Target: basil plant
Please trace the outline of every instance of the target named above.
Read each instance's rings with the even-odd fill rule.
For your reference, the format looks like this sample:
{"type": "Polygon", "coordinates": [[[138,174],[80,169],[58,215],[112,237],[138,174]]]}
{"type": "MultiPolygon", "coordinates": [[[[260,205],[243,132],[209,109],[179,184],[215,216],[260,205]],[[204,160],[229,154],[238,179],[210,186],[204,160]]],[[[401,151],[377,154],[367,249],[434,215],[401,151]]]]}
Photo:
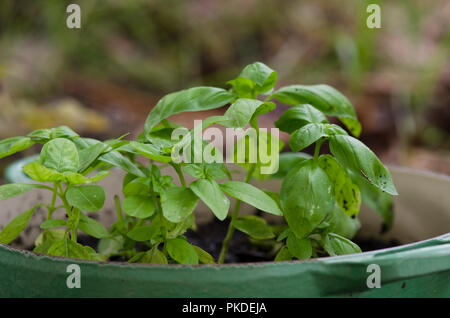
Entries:
{"type": "Polygon", "coordinates": [[[227,82],[228,89],[212,87],[196,87],[165,95],[153,108],[147,117],[143,131],[136,140],[124,140],[125,136],[112,140],[102,141],[82,137],[67,127],[37,130],[26,136],[8,138],[0,142],[0,158],[22,151],[37,143],[42,145],[39,159],[24,166],[23,171],[35,182],[26,184],[8,184],[0,186],[0,200],[5,200],[36,188],[52,192],[51,201],[40,203],[16,217],[0,231],[0,243],[8,244],[21,234],[38,208],[46,208],[47,217],[40,226],[43,232],[36,238],[34,251],[43,254],[91,260],[110,260],[121,259],[130,262],[160,264],[205,264],[224,263],[235,230],[245,233],[255,245],[270,246],[274,260],[279,261],[362,252],[351,240],[360,226],[358,218],[361,202],[365,202],[382,216],[386,227],[390,227],[393,219],[392,195],[397,195],[390,173],[371,150],[357,139],[361,132],[361,127],[350,101],[334,88],[327,85],[292,85],[275,89],[278,74],[263,63],[257,62],[245,67],[237,78],[227,82]],[[228,228],[217,260],[206,251],[188,241],[186,231],[196,229],[195,211],[199,201],[203,202],[219,221],[229,218],[228,228]],[[110,168],[123,169],[122,196],[114,196],[116,221],[108,230],[93,218],[93,213],[100,213],[105,203],[105,190],[95,182],[108,176],[110,168]],[[232,160],[246,172],[241,180],[225,162],[222,148],[201,137],[212,124],[230,130],[244,132],[237,141],[231,154],[232,160]],[[274,110],[278,102],[290,106],[273,125],[289,135],[289,153],[277,135],[259,128],[259,117],[274,110]],[[167,119],[174,114],[215,109],[226,106],[224,115],[208,117],[191,130],[167,119]],[[270,178],[282,179],[279,194],[261,189],[249,183],[254,178],[264,180],[270,178]],[[99,240],[97,250],[79,243],[77,236],[80,231],[99,240]],[[262,212],[257,215],[239,216],[242,201],[262,212]],[[299,152],[310,146],[314,148],[313,155],[299,152]],[[329,144],[330,154],[321,153],[321,146],[329,144]],[[54,212],[60,209],[65,211],[64,217],[55,217],[54,212]],[[341,122],[342,127],[329,121],[334,117],[341,122]],[[173,169],[176,180],[164,172],[173,169]],[[186,174],[194,179],[189,184],[185,179],[186,174]],[[231,211],[231,197],[236,201],[231,211]],[[272,154],[267,161],[267,151],[272,154]],[[264,215],[276,215],[268,219],[264,215]]]}

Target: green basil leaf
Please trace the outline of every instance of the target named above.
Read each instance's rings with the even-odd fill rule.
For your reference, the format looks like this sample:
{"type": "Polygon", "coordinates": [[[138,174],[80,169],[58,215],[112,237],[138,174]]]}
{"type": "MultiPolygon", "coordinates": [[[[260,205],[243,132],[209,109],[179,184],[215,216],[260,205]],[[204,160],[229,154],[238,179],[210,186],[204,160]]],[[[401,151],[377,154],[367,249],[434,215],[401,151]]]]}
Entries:
{"type": "Polygon", "coordinates": [[[104,143],[110,147],[112,149],[116,149],[128,144],[131,141],[125,140],[121,140],[124,138],[130,134],[131,133],[126,133],[117,138],[106,140],[104,143]]]}
{"type": "Polygon", "coordinates": [[[91,260],[101,261],[103,262],[107,260],[107,259],[108,258],[103,255],[97,253],[92,247],[88,246],[82,246],[83,249],[88,253],[91,260]]]}
{"type": "Polygon", "coordinates": [[[284,152],[279,155],[279,168],[277,172],[271,177],[276,178],[284,179],[288,172],[297,165],[307,160],[312,158],[312,156],[308,154],[299,152],[301,153],[295,152],[297,153],[289,152],[284,152]]]}
{"type": "MultiPolygon", "coordinates": [[[[240,98],[230,105],[230,106],[225,113],[224,116],[227,120],[225,122],[221,122],[221,124],[228,127],[237,128],[245,128],[254,116],[258,109],[266,104],[264,102],[254,99],[240,98]]],[[[268,108],[264,107],[264,110],[267,112],[273,109],[274,105],[270,103],[271,107],[268,108]]]]}
{"type": "Polygon", "coordinates": [[[115,149],[117,151],[121,153],[125,153],[132,154],[132,155],[137,156],[141,154],[131,145],[131,142],[128,142],[128,143],[121,146],[115,149]]]}
{"type": "Polygon", "coordinates": [[[340,165],[338,161],[330,155],[323,155],[319,157],[319,165],[328,176],[333,185],[337,204],[351,217],[358,215],[361,203],[361,195],[358,186],[354,184],[344,168],[340,165]]]}
{"type": "Polygon", "coordinates": [[[66,173],[65,176],[67,182],[73,185],[79,185],[98,182],[99,181],[109,175],[111,173],[108,171],[100,171],[99,173],[92,177],[85,177],[84,175],[77,173],[66,173]]]}
{"type": "Polygon", "coordinates": [[[361,125],[358,119],[356,118],[348,117],[344,117],[340,116],[342,117],[338,117],[339,119],[352,134],[353,136],[358,137],[360,136],[362,129],[361,125]]]}
{"type": "Polygon", "coordinates": [[[214,124],[220,124],[227,121],[227,119],[225,116],[221,115],[219,116],[212,116],[205,118],[202,122],[202,131],[214,124]]]}
{"type": "Polygon", "coordinates": [[[311,258],[312,254],[312,247],[311,242],[309,238],[303,238],[301,239],[297,238],[295,234],[291,232],[288,236],[286,243],[286,245],[288,249],[290,254],[291,254],[298,259],[307,259],[311,258]]]}
{"type": "Polygon", "coordinates": [[[81,212],[80,215],[79,223],[78,224],[78,228],[85,233],[89,235],[99,239],[108,237],[109,235],[108,231],[107,231],[103,225],[81,212]]]}
{"type": "Polygon", "coordinates": [[[278,204],[268,195],[261,190],[257,188],[252,185],[246,183],[235,181],[226,181],[228,182],[221,183],[220,186],[224,192],[235,198],[240,200],[253,206],[262,211],[276,215],[283,215],[283,213],[278,206],[278,204]]]}
{"type": "Polygon", "coordinates": [[[177,223],[183,220],[191,214],[194,210],[198,202],[198,198],[193,191],[187,188],[181,187],[171,187],[161,193],[161,204],[164,217],[168,220],[172,222],[177,223]]]}
{"type": "Polygon", "coordinates": [[[146,225],[142,226],[137,226],[127,233],[127,236],[133,240],[139,242],[149,241],[155,234],[155,227],[151,227],[146,225]]]}
{"type": "Polygon", "coordinates": [[[211,210],[219,220],[224,220],[228,214],[230,203],[228,199],[222,191],[220,187],[216,181],[208,179],[198,179],[190,184],[190,188],[211,210]]]}
{"type": "Polygon", "coordinates": [[[122,190],[132,181],[138,178],[136,175],[129,173],[127,173],[124,177],[122,181],[122,190]]]}
{"type": "Polygon", "coordinates": [[[288,228],[287,228],[281,232],[278,236],[277,238],[277,242],[281,242],[282,241],[288,237],[289,233],[291,233],[290,229],[288,228]]]}
{"type": "Polygon", "coordinates": [[[366,179],[369,182],[380,189],[392,195],[396,195],[398,194],[393,183],[390,173],[383,165],[374,153],[366,146],[361,142],[353,137],[341,135],[337,135],[330,138],[330,150],[339,162],[344,166],[353,172],[358,175],[363,175],[366,179]]]}
{"type": "MultiPolygon", "coordinates": [[[[152,234],[151,239],[155,241],[160,242],[164,241],[169,235],[168,231],[173,227],[174,223],[172,223],[165,218],[163,217],[154,217],[151,222],[149,226],[149,230],[152,234]]],[[[177,223],[175,228],[172,232],[175,232],[182,227],[187,223],[191,222],[193,221],[187,221],[183,220],[183,222],[177,223]],[[177,226],[179,226],[177,230],[176,228],[177,226]]],[[[172,238],[176,238],[174,237],[169,237],[172,238]]]]}
{"type": "Polygon", "coordinates": [[[336,135],[348,135],[343,129],[336,125],[332,124],[327,124],[313,123],[311,124],[307,124],[301,128],[293,132],[290,137],[289,144],[292,150],[295,152],[299,151],[309,146],[320,139],[320,138],[333,136],[336,135]]]}
{"type": "Polygon", "coordinates": [[[110,174],[110,171],[101,171],[96,174],[96,175],[87,178],[87,183],[94,183],[99,181],[106,177],[110,174]]]}
{"type": "Polygon", "coordinates": [[[181,264],[192,265],[197,265],[199,261],[198,255],[194,247],[186,241],[182,239],[174,238],[176,239],[170,239],[166,241],[166,248],[169,255],[176,261],[181,264]]]}
{"type": "Polygon", "coordinates": [[[322,112],[308,104],[303,104],[301,105],[295,106],[285,111],[275,123],[275,127],[279,128],[282,132],[283,131],[290,133],[290,134],[296,130],[301,128],[306,125],[310,123],[317,123],[315,124],[324,123],[328,123],[326,116],[322,112]]]}
{"type": "Polygon", "coordinates": [[[51,220],[47,220],[42,223],[41,222],[40,228],[43,229],[47,229],[57,227],[64,226],[68,223],[64,220],[60,219],[49,219],[51,220]]]}
{"type": "Polygon", "coordinates": [[[84,248],[81,244],[77,243],[65,236],[62,240],[55,242],[49,249],[47,253],[50,255],[56,256],[90,260],[92,257],[88,250],[84,248]]]}
{"type": "Polygon", "coordinates": [[[292,254],[291,254],[286,246],[283,246],[279,251],[276,256],[275,259],[276,262],[281,261],[289,261],[293,259],[293,258],[292,254]]]}
{"type": "Polygon", "coordinates": [[[31,209],[23,212],[18,215],[9,223],[4,227],[0,233],[0,244],[8,244],[18,237],[20,234],[26,227],[35,211],[40,205],[36,205],[31,209]]]}
{"type": "Polygon", "coordinates": [[[358,245],[357,245],[348,239],[334,233],[329,233],[323,240],[322,245],[325,250],[330,256],[343,255],[348,254],[361,253],[361,250],[358,245]]]}
{"type": "Polygon", "coordinates": [[[63,174],[56,171],[48,168],[42,165],[38,162],[31,162],[23,167],[23,170],[25,174],[26,174],[32,179],[36,181],[43,182],[49,182],[66,181],[66,177],[63,174]]]}
{"type": "Polygon", "coordinates": [[[393,223],[394,217],[394,206],[393,197],[389,194],[383,191],[371,184],[361,175],[349,172],[353,181],[356,183],[360,190],[362,195],[362,201],[366,203],[369,207],[375,211],[380,214],[384,222],[383,228],[383,232],[391,228],[393,223]]]}
{"type": "Polygon", "coordinates": [[[18,152],[22,151],[32,146],[35,143],[30,138],[26,137],[11,137],[0,141],[0,159],[14,154],[18,152]]]}
{"type": "Polygon", "coordinates": [[[76,146],[79,151],[80,152],[85,149],[89,147],[100,143],[101,142],[97,140],[92,138],[74,137],[70,139],[76,146]]]}
{"type": "Polygon", "coordinates": [[[151,251],[146,252],[144,256],[140,259],[139,263],[158,264],[164,265],[168,264],[168,262],[167,258],[164,253],[159,250],[159,249],[155,247],[150,250],[151,251]]]}
{"type": "Polygon", "coordinates": [[[331,224],[328,226],[327,231],[340,235],[349,239],[351,239],[355,236],[356,232],[360,229],[361,225],[357,218],[352,218],[343,210],[342,210],[337,204],[330,215],[331,219],[331,224]]]}
{"type": "Polygon", "coordinates": [[[51,139],[62,138],[72,138],[80,136],[72,130],[72,129],[67,126],[63,126],[65,125],[54,128],[53,128],[49,131],[51,131],[51,139]]]}
{"type": "Polygon", "coordinates": [[[265,101],[261,106],[256,109],[250,122],[250,125],[255,128],[258,128],[258,123],[257,119],[259,116],[270,112],[276,108],[276,104],[273,102],[265,101]]]}
{"type": "Polygon", "coordinates": [[[124,156],[117,151],[112,151],[107,153],[100,156],[99,160],[120,168],[129,173],[136,175],[136,176],[145,177],[145,174],[128,158],[124,156]]]}
{"type": "Polygon", "coordinates": [[[324,124],[326,134],[329,136],[338,135],[348,135],[348,134],[344,129],[337,125],[333,124],[324,124]]]}
{"type": "Polygon", "coordinates": [[[74,143],[67,139],[60,138],[56,138],[46,143],[43,147],[40,156],[40,162],[43,166],[61,173],[68,172],[77,172],[79,167],[79,157],[77,149],[74,143]]]}
{"type": "Polygon", "coordinates": [[[164,119],[168,118],[169,116],[183,112],[189,112],[213,109],[221,107],[230,102],[233,98],[232,94],[223,89],[212,87],[196,87],[169,94],[162,98],[152,110],[148,116],[145,125],[144,132],[146,136],[151,132],[152,128],[164,119]]]}
{"type": "Polygon", "coordinates": [[[33,141],[41,143],[43,143],[47,142],[52,139],[61,138],[75,139],[75,138],[79,137],[79,135],[73,131],[73,130],[66,126],[55,127],[57,128],[47,129],[39,129],[34,131],[27,135],[27,137],[30,137],[33,141]]]}
{"type": "Polygon", "coordinates": [[[203,178],[205,177],[204,166],[203,164],[194,164],[190,163],[183,167],[184,172],[196,178],[203,178]]]}
{"type": "Polygon", "coordinates": [[[152,184],[154,191],[161,194],[161,193],[165,191],[166,188],[174,187],[176,186],[174,182],[173,181],[173,177],[169,176],[163,176],[157,177],[153,176],[152,179],[152,184]]]}
{"type": "Polygon", "coordinates": [[[244,98],[254,98],[256,95],[256,83],[249,79],[242,77],[238,77],[238,78],[228,81],[227,84],[232,86],[233,87],[233,91],[239,95],[239,97],[244,98]]]}
{"type": "Polygon", "coordinates": [[[98,244],[98,251],[100,254],[108,257],[112,255],[117,255],[122,248],[123,248],[124,242],[124,237],[121,235],[116,235],[118,236],[101,238],[98,244]]]}
{"type": "Polygon", "coordinates": [[[246,234],[255,239],[261,240],[274,238],[276,236],[273,232],[270,227],[263,218],[258,217],[256,216],[250,215],[239,218],[234,221],[233,226],[240,231],[246,234]]]}
{"type": "Polygon", "coordinates": [[[91,212],[95,212],[100,210],[103,206],[105,201],[105,192],[103,188],[97,185],[83,185],[85,186],[70,187],[67,192],[66,197],[69,204],[83,211],[91,212]]]}
{"type": "Polygon", "coordinates": [[[131,143],[130,141],[130,146],[134,148],[138,153],[147,158],[160,162],[168,163],[172,161],[172,157],[166,155],[155,146],[150,144],[146,144],[138,142],[132,141],[131,143]]]}
{"type": "Polygon", "coordinates": [[[148,196],[134,195],[125,198],[122,205],[124,210],[127,215],[143,219],[147,218],[153,215],[155,211],[155,203],[152,197],[148,196]]]}
{"type": "MultiPolygon", "coordinates": [[[[180,222],[176,223],[174,228],[168,233],[166,237],[169,238],[176,238],[183,234],[189,229],[194,227],[195,225],[195,219],[194,214],[190,214],[189,216],[184,219],[180,222]]],[[[174,224],[173,222],[172,225],[174,224]]]]}
{"type": "Polygon", "coordinates": [[[361,132],[361,125],[357,119],[356,114],[352,105],[348,99],[338,91],[329,85],[319,84],[321,85],[295,85],[283,87],[276,91],[272,96],[281,102],[287,104],[295,105],[302,104],[309,104],[316,108],[327,115],[337,116],[352,133],[354,135],[358,137],[361,132]]]}
{"type": "Polygon", "coordinates": [[[278,193],[273,192],[263,189],[262,190],[262,191],[272,198],[277,204],[281,211],[281,207],[280,196],[278,193]]]}
{"type": "Polygon", "coordinates": [[[82,172],[89,168],[90,165],[105,151],[107,147],[104,143],[100,142],[98,142],[80,151],[79,152],[79,156],[80,162],[78,172],[82,172]]]}
{"type": "Polygon", "coordinates": [[[192,245],[194,248],[198,256],[199,262],[199,263],[204,264],[215,264],[214,258],[207,252],[200,248],[200,247],[193,245],[192,245]]]}
{"type": "Polygon", "coordinates": [[[208,177],[212,179],[223,179],[229,177],[230,179],[230,171],[229,173],[227,166],[222,163],[206,163],[205,165],[204,163],[206,177],[208,177]]]}
{"type": "Polygon", "coordinates": [[[20,195],[40,186],[32,184],[21,184],[16,183],[12,184],[0,185],[0,200],[4,200],[20,195]]]}
{"type": "Polygon", "coordinates": [[[323,137],[327,137],[324,125],[320,124],[308,124],[293,132],[289,140],[289,144],[293,152],[297,152],[309,146],[318,140],[323,137]]]}
{"type": "Polygon", "coordinates": [[[277,73],[272,69],[266,65],[260,62],[256,62],[246,66],[241,72],[240,77],[249,79],[256,84],[256,93],[265,93],[273,88],[277,80],[277,73]]]}
{"type": "Polygon", "coordinates": [[[42,143],[46,142],[51,139],[51,129],[38,129],[28,134],[27,137],[31,138],[33,141],[37,142],[42,143]]]}
{"type": "MultiPolygon", "coordinates": [[[[155,126],[152,131],[147,137],[147,141],[149,142],[164,152],[168,152],[177,142],[177,140],[173,140],[172,136],[175,129],[178,128],[182,128],[182,126],[178,125],[180,127],[173,127],[155,126]]],[[[142,140],[137,140],[140,141],[142,140]]]]}
{"type": "Polygon", "coordinates": [[[147,253],[145,252],[139,252],[137,253],[126,262],[131,263],[141,263],[141,261],[145,255],[147,253]]]}
{"type": "Polygon", "coordinates": [[[144,196],[149,194],[151,189],[150,184],[150,178],[144,177],[146,178],[140,177],[139,178],[135,178],[132,180],[126,183],[126,184],[123,188],[123,192],[126,197],[127,197],[135,195],[140,195],[144,196]]]}
{"type": "Polygon", "coordinates": [[[65,229],[61,229],[49,230],[48,229],[44,231],[36,238],[35,243],[35,247],[33,250],[34,252],[42,254],[47,254],[49,248],[56,242],[60,240],[62,240],[65,235],[65,229]]]}
{"type": "Polygon", "coordinates": [[[325,172],[311,159],[298,165],[290,171],[282,183],[280,198],[285,218],[290,228],[298,238],[303,238],[310,234],[314,229],[326,216],[332,209],[334,205],[334,199],[333,186],[325,172]]]}

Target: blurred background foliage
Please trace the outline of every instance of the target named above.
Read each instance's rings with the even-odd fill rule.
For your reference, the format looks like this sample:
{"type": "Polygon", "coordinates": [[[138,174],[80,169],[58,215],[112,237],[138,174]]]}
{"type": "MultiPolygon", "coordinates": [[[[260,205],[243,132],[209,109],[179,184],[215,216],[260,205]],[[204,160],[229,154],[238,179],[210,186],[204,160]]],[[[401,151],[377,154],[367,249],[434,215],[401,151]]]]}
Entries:
{"type": "MultiPolygon", "coordinates": [[[[0,5],[0,138],[24,134],[34,129],[66,124],[85,135],[103,138],[118,136],[125,132],[137,133],[142,127],[145,117],[160,97],[169,92],[201,84],[223,86],[226,81],[235,77],[244,65],[259,60],[278,71],[279,85],[298,83],[305,84],[328,83],[343,91],[354,104],[363,125],[363,140],[388,162],[450,173],[450,1],[399,0],[395,1],[337,0],[294,1],[290,0],[156,0],[152,1],[90,0],[44,0],[40,1],[18,0],[1,0],[0,5]],[[82,29],[67,29],[66,24],[66,6],[71,3],[80,4],[82,29]],[[370,29],[366,27],[367,7],[371,2],[381,5],[382,29],[370,29]]],[[[281,112],[281,108],[265,120],[268,127],[281,112]]],[[[192,125],[193,117],[177,116],[185,125],[192,125]]]]}

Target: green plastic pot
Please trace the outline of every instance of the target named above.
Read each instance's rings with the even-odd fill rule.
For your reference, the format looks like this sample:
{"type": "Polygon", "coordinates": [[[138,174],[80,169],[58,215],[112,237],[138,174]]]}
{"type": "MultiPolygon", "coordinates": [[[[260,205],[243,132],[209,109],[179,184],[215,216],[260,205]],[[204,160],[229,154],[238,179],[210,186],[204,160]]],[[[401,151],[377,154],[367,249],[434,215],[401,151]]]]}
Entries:
{"type": "MultiPolygon", "coordinates": [[[[360,213],[362,226],[361,236],[389,239],[394,238],[405,244],[398,247],[357,254],[303,261],[191,266],[173,265],[149,265],[118,263],[103,263],[45,256],[10,246],[0,245],[0,296],[5,297],[450,297],[450,177],[414,170],[395,167],[390,169],[400,194],[396,199],[396,217],[392,231],[380,236],[381,217],[364,207],[360,213]],[[66,282],[69,276],[67,269],[70,264],[76,264],[80,267],[81,288],[68,288],[66,282]],[[381,288],[368,288],[367,281],[372,272],[367,270],[370,263],[380,266],[381,288]]],[[[35,201],[43,199],[44,193],[34,192],[1,203],[0,226],[35,201]]],[[[103,183],[110,197],[120,190],[120,173],[103,183]]],[[[17,162],[7,170],[6,176],[9,181],[18,180],[23,162],[17,162]]],[[[23,247],[31,244],[38,233],[31,228],[21,239],[23,247]]],[[[106,206],[99,220],[107,224],[112,221],[110,207],[106,206]]],[[[279,181],[271,181],[264,184],[265,188],[274,189],[280,186],[279,181]]],[[[33,222],[38,225],[41,219],[33,217],[33,222]]],[[[199,216],[206,214],[200,206],[199,216]]]]}

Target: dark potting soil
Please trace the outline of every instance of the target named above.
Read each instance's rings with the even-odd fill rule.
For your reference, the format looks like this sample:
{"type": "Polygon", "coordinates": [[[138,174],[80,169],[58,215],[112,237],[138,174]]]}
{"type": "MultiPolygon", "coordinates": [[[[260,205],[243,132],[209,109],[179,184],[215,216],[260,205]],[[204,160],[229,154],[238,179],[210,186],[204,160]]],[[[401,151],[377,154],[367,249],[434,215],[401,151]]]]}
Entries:
{"type": "MultiPolygon", "coordinates": [[[[243,263],[252,262],[273,261],[275,256],[270,246],[257,246],[251,242],[247,235],[237,230],[236,229],[231,240],[229,250],[226,257],[226,263],[243,263]]],[[[185,234],[189,242],[203,249],[209,253],[217,260],[219,256],[223,240],[228,229],[229,219],[224,221],[220,221],[215,218],[211,223],[198,226],[196,231],[188,230],[185,234]]],[[[385,241],[373,238],[365,239],[357,238],[353,241],[361,248],[363,252],[399,246],[399,242],[395,240],[385,241]]],[[[97,249],[98,239],[85,235],[78,235],[78,242],[83,245],[87,245],[95,249],[97,249]]],[[[111,261],[124,261],[121,257],[111,259],[111,261]]]]}
{"type": "MultiPolygon", "coordinates": [[[[237,230],[236,229],[231,240],[229,250],[226,257],[226,263],[241,263],[250,262],[273,261],[275,255],[271,254],[271,248],[264,246],[257,246],[250,241],[247,235],[237,230]]],[[[228,228],[229,220],[221,221],[215,218],[212,222],[204,225],[198,226],[197,231],[188,230],[186,236],[191,243],[200,247],[211,254],[216,259],[218,259],[222,245],[222,241],[226,234],[228,228]]],[[[362,239],[357,237],[354,241],[364,252],[392,247],[399,246],[399,242],[395,240],[385,241],[374,238],[362,239]]]]}
{"type": "MultiPolygon", "coordinates": [[[[186,236],[189,242],[200,247],[212,255],[216,261],[219,257],[222,246],[222,242],[226,235],[229,223],[229,219],[222,221],[214,218],[214,220],[207,224],[198,226],[196,231],[190,230],[186,231],[186,236]]],[[[261,246],[257,246],[251,243],[247,235],[237,230],[235,230],[231,240],[228,252],[226,256],[226,263],[241,263],[250,262],[273,261],[275,255],[270,255],[271,248],[265,248],[261,246]]]]}

